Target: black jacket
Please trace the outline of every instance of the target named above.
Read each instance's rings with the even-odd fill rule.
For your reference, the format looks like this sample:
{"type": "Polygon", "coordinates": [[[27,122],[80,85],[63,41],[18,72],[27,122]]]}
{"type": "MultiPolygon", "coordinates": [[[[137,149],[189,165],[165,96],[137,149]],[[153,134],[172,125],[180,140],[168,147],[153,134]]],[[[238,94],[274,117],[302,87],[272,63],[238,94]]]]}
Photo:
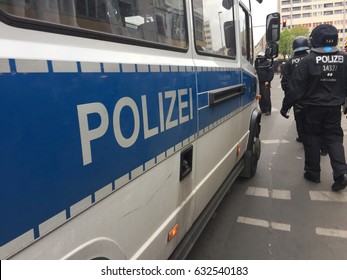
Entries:
{"type": "Polygon", "coordinates": [[[288,109],[299,101],[302,105],[335,106],[339,106],[344,103],[347,93],[347,55],[342,52],[328,53],[320,53],[313,51],[302,59],[298,64],[295,71],[292,74],[289,84],[289,90],[283,101],[283,108],[288,109]]]}
{"type": "Polygon", "coordinates": [[[293,53],[293,55],[283,66],[281,70],[282,72],[281,86],[285,94],[289,91],[289,84],[290,78],[297,65],[303,57],[304,58],[307,54],[308,56],[308,52],[304,51],[300,52],[293,53]]]}
{"type": "MultiPolygon", "coordinates": [[[[257,72],[259,81],[260,83],[269,82],[269,84],[272,80],[274,76],[274,70],[272,66],[268,68],[257,68],[257,72]]],[[[258,66],[262,66],[261,67],[270,65],[270,62],[265,59],[261,59],[263,60],[259,60],[258,66]]]]}

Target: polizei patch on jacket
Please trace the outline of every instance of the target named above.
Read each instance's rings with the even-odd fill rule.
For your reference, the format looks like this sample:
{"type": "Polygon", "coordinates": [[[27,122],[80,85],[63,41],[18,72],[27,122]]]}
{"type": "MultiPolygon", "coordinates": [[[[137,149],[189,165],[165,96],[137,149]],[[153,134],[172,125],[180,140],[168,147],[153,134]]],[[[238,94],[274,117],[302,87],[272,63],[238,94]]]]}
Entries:
{"type": "Polygon", "coordinates": [[[321,56],[317,56],[316,59],[316,64],[325,63],[344,63],[344,56],[342,55],[325,55],[321,56]]]}
{"type": "Polygon", "coordinates": [[[297,65],[301,60],[302,59],[305,57],[298,57],[296,58],[292,58],[291,63],[296,66],[297,66],[297,65]]]}
{"type": "Polygon", "coordinates": [[[335,82],[337,81],[336,77],[336,73],[338,72],[341,64],[344,63],[344,56],[342,55],[322,55],[324,56],[320,56],[316,57],[316,64],[320,64],[322,68],[322,72],[320,81],[323,82],[335,82]]]}

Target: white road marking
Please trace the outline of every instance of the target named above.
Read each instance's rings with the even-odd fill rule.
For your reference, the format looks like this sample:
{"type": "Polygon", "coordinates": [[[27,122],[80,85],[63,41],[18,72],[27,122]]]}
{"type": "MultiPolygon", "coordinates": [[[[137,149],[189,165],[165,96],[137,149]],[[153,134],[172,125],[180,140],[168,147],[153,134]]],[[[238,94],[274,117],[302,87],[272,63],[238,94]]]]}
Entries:
{"type": "Polygon", "coordinates": [[[316,234],[319,235],[334,237],[345,238],[347,238],[347,231],[345,230],[329,229],[317,227],[316,230],[316,234]]]}
{"type": "Polygon", "coordinates": [[[268,189],[264,188],[248,187],[247,192],[246,190],[246,195],[255,196],[265,197],[269,197],[269,193],[268,189]]]}
{"type": "Polygon", "coordinates": [[[289,200],[291,199],[291,195],[290,191],[282,190],[278,190],[274,189],[270,190],[266,188],[248,187],[247,192],[246,190],[246,195],[262,197],[277,199],[289,200]]]}
{"type": "Polygon", "coordinates": [[[323,191],[309,191],[309,193],[311,200],[316,201],[322,201],[341,202],[347,202],[347,192],[341,192],[323,191]]]}
{"type": "Polygon", "coordinates": [[[290,232],[288,231],[291,231],[291,225],[282,223],[270,222],[270,227],[276,230],[286,231],[290,232]]]}
{"type": "Polygon", "coordinates": [[[282,143],[286,144],[287,143],[291,143],[287,140],[282,139],[284,140],[282,140],[278,139],[272,139],[268,140],[262,140],[260,141],[264,144],[277,144],[282,143]]]}
{"type": "Polygon", "coordinates": [[[271,228],[276,230],[287,231],[291,231],[291,225],[287,224],[281,223],[272,222],[264,220],[251,218],[239,216],[237,220],[238,223],[240,223],[257,226],[268,228],[271,228]]]}
{"type": "Polygon", "coordinates": [[[291,192],[286,190],[273,190],[270,192],[270,196],[275,199],[290,200],[291,200],[291,192]]]}

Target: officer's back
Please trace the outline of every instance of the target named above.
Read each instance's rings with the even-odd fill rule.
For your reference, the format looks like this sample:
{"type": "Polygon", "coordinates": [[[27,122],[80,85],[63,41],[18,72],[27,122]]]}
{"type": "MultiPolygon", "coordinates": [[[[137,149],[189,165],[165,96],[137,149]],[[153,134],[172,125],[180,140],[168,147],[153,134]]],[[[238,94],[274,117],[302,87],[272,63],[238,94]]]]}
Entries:
{"type": "Polygon", "coordinates": [[[304,57],[300,62],[295,72],[294,70],[291,86],[291,92],[290,99],[286,101],[292,105],[297,99],[301,99],[302,104],[312,105],[333,106],[340,106],[344,101],[346,97],[347,69],[347,62],[346,55],[338,49],[332,38],[331,46],[326,46],[321,42],[317,42],[310,40],[313,47],[311,53],[304,57]],[[302,89],[305,88],[306,92],[304,94],[302,89]]]}
{"type": "Polygon", "coordinates": [[[283,101],[281,113],[284,117],[288,117],[287,112],[293,105],[299,103],[303,106],[304,126],[305,171],[304,176],[307,180],[320,183],[320,138],[327,145],[333,171],[334,184],[332,186],[332,191],[338,191],[344,189],[347,185],[347,167],[343,144],[343,131],[341,127],[341,106],[345,101],[347,93],[347,56],[336,47],[338,42],[338,31],[333,25],[324,24],[315,28],[311,34],[311,53],[301,60],[293,73],[289,83],[289,90],[283,101]]]}

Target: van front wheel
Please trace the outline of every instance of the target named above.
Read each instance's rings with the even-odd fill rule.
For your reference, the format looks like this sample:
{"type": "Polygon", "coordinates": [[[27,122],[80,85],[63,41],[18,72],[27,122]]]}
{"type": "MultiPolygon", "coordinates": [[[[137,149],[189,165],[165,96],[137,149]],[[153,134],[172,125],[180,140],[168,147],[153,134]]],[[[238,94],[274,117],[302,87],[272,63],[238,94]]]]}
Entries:
{"type": "Polygon", "coordinates": [[[256,131],[255,131],[253,139],[251,139],[252,143],[251,147],[245,152],[244,159],[244,168],[242,172],[240,174],[241,177],[250,178],[254,176],[256,172],[257,168],[258,161],[260,157],[261,149],[261,143],[259,137],[259,127],[260,126],[256,125],[256,131]]]}

